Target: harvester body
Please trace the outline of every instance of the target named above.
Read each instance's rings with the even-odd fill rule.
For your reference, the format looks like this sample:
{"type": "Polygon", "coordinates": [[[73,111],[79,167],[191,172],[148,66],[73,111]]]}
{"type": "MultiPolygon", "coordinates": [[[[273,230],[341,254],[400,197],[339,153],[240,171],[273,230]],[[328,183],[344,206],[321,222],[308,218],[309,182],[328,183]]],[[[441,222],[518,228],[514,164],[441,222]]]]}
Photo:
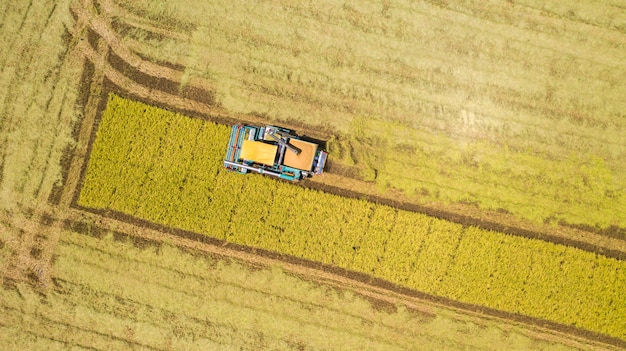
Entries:
{"type": "Polygon", "coordinates": [[[293,133],[288,129],[272,126],[262,127],[238,124],[232,127],[230,138],[224,162],[224,166],[229,170],[244,174],[250,172],[265,174],[292,181],[299,181],[313,174],[322,174],[328,153],[323,151],[318,144],[310,141],[304,140],[293,133]]]}

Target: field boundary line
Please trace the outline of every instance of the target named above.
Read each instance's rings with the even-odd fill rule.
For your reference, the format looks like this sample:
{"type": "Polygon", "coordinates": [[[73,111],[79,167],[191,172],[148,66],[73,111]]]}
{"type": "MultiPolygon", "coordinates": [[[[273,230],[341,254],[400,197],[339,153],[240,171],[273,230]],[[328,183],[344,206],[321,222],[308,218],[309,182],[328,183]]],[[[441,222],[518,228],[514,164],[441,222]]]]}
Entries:
{"type": "MultiPolygon", "coordinates": [[[[82,8],[74,4],[71,8],[72,12],[79,18],[87,22],[89,26],[98,36],[104,40],[115,54],[119,56],[132,67],[143,73],[154,76],[158,76],[165,79],[177,82],[182,79],[183,72],[145,60],[134,53],[121,43],[118,37],[112,29],[110,24],[101,16],[93,17],[89,17],[85,8],[93,8],[93,3],[88,0],[82,8]]],[[[210,91],[212,87],[208,86],[206,81],[194,80],[188,83],[200,89],[210,91]]]]}
{"type": "MultiPolygon", "coordinates": [[[[98,112],[98,108],[101,102],[101,94],[105,72],[106,60],[110,49],[105,40],[101,40],[98,36],[97,47],[97,52],[89,52],[89,54],[85,54],[85,47],[89,46],[89,42],[81,41],[75,48],[94,64],[94,71],[91,77],[91,82],[88,87],[89,91],[87,101],[84,107],[83,118],[79,122],[76,145],[69,168],[68,175],[63,191],[60,198],[59,207],[64,208],[70,206],[71,201],[71,197],[76,190],[79,183],[79,178],[80,170],[89,161],[90,141],[97,127],[96,122],[98,112]]],[[[88,22],[83,24],[83,19],[79,17],[77,23],[87,26],[88,22]]]]}
{"type": "MultiPolygon", "coordinates": [[[[114,69],[105,61],[103,76],[103,90],[98,95],[101,100],[97,105],[99,110],[107,100],[102,99],[107,92],[118,91],[122,91],[131,96],[137,96],[137,92],[134,88],[141,87],[142,96],[139,97],[138,101],[153,100],[158,106],[165,105],[172,109],[177,110],[189,111],[190,104],[193,107],[201,106],[201,110],[212,110],[211,106],[195,102],[178,96],[177,106],[172,107],[167,101],[173,95],[162,92],[157,89],[153,89],[144,86],[114,69]]],[[[206,114],[201,111],[196,110],[191,116],[212,120],[214,117],[212,111],[206,114]]],[[[85,56],[92,61],[96,59],[97,53],[89,47],[83,46],[85,56]]],[[[80,189],[81,175],[78,186],[74,188],[73,198],[70,202],[70,207],[75,207],[75,201],[80,189]]],[[[88,162],[89,152],[81,156],[86,158],[82,168],[84,170],[88,162]]],[[[240,248],[246,250],[256,252],[260,251],[249,248],[240,248]]],[[[99,116],[96,115],[94,125],[97,126],[99,116]]],[[[169,232],[176,231],[173,228],[162,229],[169,232]]],[[[92,139],[95,136],[95,129],[93,129],[91,135],[92,139]]],[[[285,258],[281,256],[276,260],[280,261],[285,258]]],[[[229,120],[235,119],[231,116],[227,116],[229,120]]],[[[361,193],[357,193],[360,198],[364,195],[361,193]]],[[[372,277],[365,277],[371,281],[372,277]]],[[[225,244],[221,244],[231,246],[234,244],[225,244]]],[[[482,308],[474,306],[482,311],[482,308]]],[[[82,209],[89,212],[89,209],[82,209]]]]}
{"type": "Polygon", "coordinates": [[[505,312],[487,307],[469,304],[403,287],[369,275],[309,260],[260,249],[232,243],[193,232],[183,230],[140,219],[120,212],[108,210],[96,210],[77,206],[68,210],[68,220],[85,223],[106,230],[120,231],[131,237],[138,237],[150,243],[165,243],[184,249],[211,255],[239,260],[254,266],[267,268],[278,266],[297,276],[305,276],[309,280],[316,281],[339,288],[347,288],[362,296],[394,305],[400,303],[415,311],[428,314],[433,313],[428,309],[423,307],[424,304],[450,309],[477,317],[518,323],[526,328],[534,329],[546,333],[563,337],[566,335],[587,340],[626,348],[626,341],[621,339],[550,321],[528,316],[505,312]]]}
{"type": "MultiPolygon", "coordinates": [[[[612,238],[589,231],[578,231],[578,237],[585,236],[579,240],[572,240],[566,235],[560,235],[553,233],[546,234],[533,230],[523,229],[492,221],[426,207],[406,202],[398,203],[398,201],[386,198],[377,194],[365,194],[358,192],[349,194],[353,197],[366,197],[372,199],[372,201],[407,210],[422,213],[455,222],[477,226],[482,228],[500,231],[508,234],[538,239],[559,244],[563,244],[622,260],[626,258],[626,250],[616,250],[612,248],[626,245],[626,241],[618,238],[612,238]],[[586,240],[589,236],[596,237],[596,241],[609,242],[604,245],[593,244],[586,240]]],[[[168,109],[198,118],[211,120],[217,123],[228,124],[240,122],[252,123],[263,122],[262,120],[242,121],[224,113],[217,113],[213,107],[204,103],[164,92],[156,88],[147,87],[132,78],[121,73],[107,62],[105,66],[105,84],[110,92],[117,92],[125,96],[159,106],[164,106],[168,109]]],[[[317,184],[309,186],[320,190],[341,195],[349,192],[331,185],[319,185],[324,181],[312,180],[307,184],[317,184]]],[[[91,47],[82,44],[83,51],[86,56],[93,59],[95,54],[91,47]]],[[[106,98],[103,93],[102,100],[106,98]]]]}

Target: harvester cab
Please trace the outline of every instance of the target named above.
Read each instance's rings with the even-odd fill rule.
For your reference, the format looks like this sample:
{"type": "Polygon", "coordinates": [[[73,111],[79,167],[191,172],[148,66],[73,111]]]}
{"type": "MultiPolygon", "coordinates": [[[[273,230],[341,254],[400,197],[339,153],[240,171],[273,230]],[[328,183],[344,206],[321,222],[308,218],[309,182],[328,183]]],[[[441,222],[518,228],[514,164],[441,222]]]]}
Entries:
{"type": "Polygon", "coordinates": [[[240,124],[232,127],[230,138],[227,148],[224,166],[229,170],[241,173],[255,172],[293,181],[299,181],[313,174],[322,174],[326,160],[327,154],[318,143],[306,140],[294,134],[291,130],[273,126],[260,127],[240,124]]]}

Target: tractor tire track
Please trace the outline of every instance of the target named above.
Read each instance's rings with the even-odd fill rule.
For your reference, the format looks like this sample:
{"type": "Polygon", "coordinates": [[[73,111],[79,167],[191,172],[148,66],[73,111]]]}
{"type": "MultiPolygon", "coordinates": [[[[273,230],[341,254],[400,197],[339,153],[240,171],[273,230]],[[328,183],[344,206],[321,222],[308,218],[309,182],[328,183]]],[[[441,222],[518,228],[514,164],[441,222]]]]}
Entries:
{"type": "Polygon", "coordinates": [[[11,241],[10,249],[12,253],[3,263],[0,274],[6,282],[25,281],[43,289],[51,287],[51,263],[56,246],[59,228],[49,214],[55,212],[48,207],[45,200],[57,175],[54,168],[54,159],[58,154],[57,147],[68,142],[63,138],[65,126],[70,125],[74,114],[66,107],[72,102],[68,97],[73,77],[71,73],[73,56],[64,31],[65,23],[61,7],[57,4],[29,3],[21,20],[20,29],[8,36],[16,38],[11,44],[12,55],[5,53],[2,74],[8,80],[2,80],[10,89],[3,99],[0,109],[2,116],[2,132],[5,142],[0,144],[2,159],[2,172],[14,172],[9,176],[0,180],[6,193],[2,194],[3,205],[11,208],[11,212],[2,212],[0,216],[11,241]],[[10,171],[3,167],[12,150],[7,148],[20,148],[20,156],[26,152],[27,157],[11,159],[12,165],[10,171]],[[25,136],[18,133],[30,130],[33,123],[44,125],[36,130],[51,134],[25,136]],[[52,46],[52,52],[46,50],[48,42],[61,46],[52,46]],[[29,175],[18,179],[21,171],[29,175]],[[43,60],[41,55],[49,55],[43,60]],[[13,192],[17,196],[9,196],[13,192]]]}
{"type": "MultiPolygon", "coordinates": [[[[87,42],[79,43],[76,48],[87,60],[94,63],[94,76],[90,90],[89,98],[85,106],[86,113],[78,132],[80,146],[74,154],[68,173],[68,181],[64,186],[59,206],[69,212],[57,221],[57,225],[68,220],[79,221],[88,218],[105,228],[124,228],[128,236],[137,237],[149,242],[170,241],[181,247],[224,257],[231,257],[245,261],[253,265],[269,266],[278,264],[294,274],[313,277],[319,282],[340,287],[347,287],[373,300],[391,304],[406,303],[413,309],[429,312],[423,308],[426,302],[439,304],[448,308],[452,306],[462,313],[473,313],[480,318],[500,318],[504,320],[514,320],[527,325],[547,325],[546,331],[563,330],[562,337],[569,337],[570,333],[597,340],[602,340],[614,344],[619,341],[583,331],[544,321],[538,321],[531,318],[508,315],[499,311],[485,311],[483,307],[463,305],[457,302],[424,295],[417,292],[393,286],[389,283],[368,276],[324,266],[314,262],[303,262],[293,258],[243,247],[223,242],[200,239],[196,233],[183,233],[178,230],[104,211],[93,214],[75,207],[75,200],[80,188],[80,180],[88,159],[90,145],[98,122],[97,117],[108,88],[122,91],[143,101],[147,100],[156,104],[190,112],[194,115],[207,119],[222,119],[226,121],[235,121],[240,120],[220,111],[216,112],[216,107],[188,98],[145,85],[141,79],[136,80],[129,76],[125,70],[121,73],[115,65],[130,67],[148,76],[169,80],[175,76],[170,73],[164,77],[156,65],[143,64],[135,59],[133,64],[127,62],[124,55],[129,53],[112,45],[121,45],[119,41],[106,36],[115,37],[115,33],[105,32],[103,37],[92,27],[89,19],[81,8],[73,5],[72,9],[79,21],[83,21],[97,36],[96,50],[87,42]],[[117,57],[111,61],[111,53],[117,57]]],[[[343,189],[317,185],[320,190],[347,195],[343,189]]],[[[107,28],[105,23],[100,23],[99,29],[107,28]]],[[[363,193],[355,192],[354,196],[363,196],[363,193]]],[[[382,198],[377,201],[390,201],[382,198]]],[[[308,182],[309,186],[316,182],[308,182]]]]}
{"type": "MultiPolygon", "coordinates": [[[[90,29],[98,36],[104,39],[112,50],[110,57],[116,57],[148,79],[155,79],[163,85],[174,84],[176,88],[180,89],[183,78],[184,72],[154,63],[143,59],[129,50],[126,46],[122,44],[118,35],[114,32],[110,23],[106,23],[103,17],[92,17],[88,19],[88,14],[84,7],[73,6],[72,10],[80,19],[89,21],[90,29]]],[[[190,88],[205,92],[210,92],[214,89],[205,81],[193,80],[186,85],[190,88]]]]}
{"type": "Polygon", "coordinates": [[[88,211],[71,208],[67,217],[69,226],[101,228],[100,232],[105,232],[110,227],[127,237],[140,237],[143,245],[157,244],[164,241],[184,249],[215,257],[235,259],[255,267],[266,267],[279,266],[287,272],[327,286],[350,290],[372,302],[376,306],[393,306],[401,304],[414,311],[427,316],[432,314],[432,307],[446,308],[473,317],[518,324],[542,334],[550,334],[561,340],[569,338],[586,342],[593,341],[626,348],[626,341],[541,319],[524,316],[460,302],[407,289],[367,275],[319,263],[234,244],[195,233],[163,226],[156,223],[140,220],[124,214],[110,211],[88,211]],[[89,225],[77,225],[81,223],[92,223],[89,225]]]}
{"type": "MultiPolygon", "coordinates": [[[[626,241],[619,235],[613,238],[586,230],[571,228],[541,226],[522,222],[515,218],[500,213],[487,215],[483,211],[467,216],[468,207],[455,213],[448,210],[421,206],[410,202],[401,196],[392,198],[374,192],[364,193],[363,189],[372,189],[366,183],[350,177],[342,181],[343,175],[333,175],[334,180],[316,179],[305,182],[302,186],[350,197],[367,197],[372,201],[411,211],[419,212],[447,220],[512,234],[571,246],[620,259],[626,259],[626,241]],[[361,186],[357,191],[336,186],[337,176],[340,183],[350,183],[353,187],[356,182],[361,186]]],[[[141,63],[142,59],[128,50],[114,48],[122,44],[115,34],[101,19],[92,29],[98,35],[103,35],[104,40],[112,47],[112,54],[104,68],[105,76],[115,86],[111,89],[120,89],[127,95],[181,112],[220,123],[235,123],[243,120],[249,123],[264,123],[263,119],[250,118],[250,115],[240,119],[224,112],[214,106],[175,94],[171,87],[175,85],[171,80],[182,75],[167,67],[164,68],[165,74],[161,74],[156,64],[141,63]],[[158,83],[167,80],[170,87],[162,91],[163,84],[158,83]],[[125,61],[131,56],[132,64],[125,61]]],[[[84,9],[73,7],[76,16],[90,23],[84,9]]],[[[88,47],[82,46],[82,50],[86,57],[93,59],[96,55],[88,47]]],[[[310,130],[305,126],[300,126],[306,133],[310,130]]],[[[107,5],[100,4],[102,8],[107,9],[107,5]]],[[[116,12],[112,10],[104,12],[116,12]]]]}

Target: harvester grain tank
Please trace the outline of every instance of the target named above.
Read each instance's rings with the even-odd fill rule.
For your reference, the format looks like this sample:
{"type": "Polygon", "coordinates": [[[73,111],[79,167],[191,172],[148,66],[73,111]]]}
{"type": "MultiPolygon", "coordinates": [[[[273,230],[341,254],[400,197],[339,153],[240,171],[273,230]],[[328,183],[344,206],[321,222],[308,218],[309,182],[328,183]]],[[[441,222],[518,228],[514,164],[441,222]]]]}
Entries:
{"type": "Polygon", "coordinates": [[[321,149],[320,144],[301,138],[290,130],[281,127],[269,126],[262,127],[238,124],[232,127],[231,133],[224,162],[224,166],[229,170],[244,174],[250,172],[265,174],[292,181],[298,181],[314,174],[322,174],[328,153],[321,149]]]}

